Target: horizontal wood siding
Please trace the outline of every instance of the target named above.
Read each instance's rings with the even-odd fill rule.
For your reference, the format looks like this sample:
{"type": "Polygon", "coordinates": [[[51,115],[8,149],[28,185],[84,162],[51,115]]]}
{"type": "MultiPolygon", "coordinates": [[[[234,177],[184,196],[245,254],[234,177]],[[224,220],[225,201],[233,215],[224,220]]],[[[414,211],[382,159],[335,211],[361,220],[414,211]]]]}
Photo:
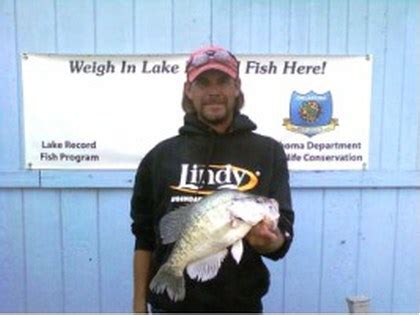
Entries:
{"type": "Polygon", "coordinates": [[[420,0],[362,0],[346,1],[324,0],[93,0],[1,0],[0,6],[0,167],[0,312],[127,312],[131,311],[133,238],[130,232],[129,207],[134,171],[29,171],[23,169],[23,124],[21,94],[20,54],[24,52],[98,54],[186,53],[199,46],[211,43],[222,45],[236,53],[325,54],[372,54],[374,58],[370,134],[370,168],[363,172],[291,172],[291,182],[296,220],[296,239],[287,258],[279,262],[266,261],[270,269],[272,286],[264,300],[265,310],[275,312],[347,312],[345,298],[350,295],[365,295],[371,298],[371,310],[377,312],[420,312],[420,202],[419,45],[420,0]]]}

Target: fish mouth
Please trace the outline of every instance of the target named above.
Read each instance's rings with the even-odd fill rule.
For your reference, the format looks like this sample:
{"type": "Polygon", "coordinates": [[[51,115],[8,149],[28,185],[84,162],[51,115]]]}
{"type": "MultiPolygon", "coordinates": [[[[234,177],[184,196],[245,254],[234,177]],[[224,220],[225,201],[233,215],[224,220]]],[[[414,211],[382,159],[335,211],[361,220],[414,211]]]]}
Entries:
{"type": "Polygon", "coordinates": [[[269,200],[272,206],[276,209],[278,209],[278,204],[277,200],[276,200],[272,198],[269,199],[269,200]]]}

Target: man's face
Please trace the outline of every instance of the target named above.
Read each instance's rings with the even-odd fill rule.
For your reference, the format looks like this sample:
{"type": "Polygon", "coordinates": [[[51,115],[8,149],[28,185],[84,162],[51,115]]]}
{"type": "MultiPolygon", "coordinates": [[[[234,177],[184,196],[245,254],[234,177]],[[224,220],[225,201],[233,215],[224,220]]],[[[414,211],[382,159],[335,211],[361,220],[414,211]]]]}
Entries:
{"type": "Polygon", "coordinates": [[[208,124],[214,126],[222,126],[229,127],[235,111],[235,102],[240,92],[240,80],[235,80],[228,75],[218,70],[210,70],[201,74],[191,83],[186,83],[184,88],[187,96],[192,102],[195,110],[199,119],[208,124]]]}

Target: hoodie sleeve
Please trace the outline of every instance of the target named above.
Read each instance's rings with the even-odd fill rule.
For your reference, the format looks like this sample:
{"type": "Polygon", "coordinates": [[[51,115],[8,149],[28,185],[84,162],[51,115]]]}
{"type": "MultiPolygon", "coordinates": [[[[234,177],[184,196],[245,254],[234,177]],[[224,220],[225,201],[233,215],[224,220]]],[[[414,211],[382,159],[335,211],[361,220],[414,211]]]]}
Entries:
{"type": "Polygon", "coordinates": [[[281,248],[274,252],[262,255],[273,260],[277,260],[284,257],[288,251],[293,240],[294,232],[293,228],[294,220],[294,212],[292,208],[291,197],[289,182],[289,175],[286,156],[282,145],[276,142],[274,152],[274,160],[273,175],[270,190],[270,198],[276,199],[279,205],[280,214],[280,218],[278,223],[278,227],[285,237],[285,242],[281,248]]]}
{"type": "Polygon", "coordinates": [[[150,159],[147,155],[140,164],[135,177],[135,181],[132,198],[131,199],[131,217],[133,221],[131,226],[131,230],[135,237],[135,251],[140,249],[153,251],[155,245],[155,241],[153,213],[152,188],[152,181],[150,167],[150,159]]]}

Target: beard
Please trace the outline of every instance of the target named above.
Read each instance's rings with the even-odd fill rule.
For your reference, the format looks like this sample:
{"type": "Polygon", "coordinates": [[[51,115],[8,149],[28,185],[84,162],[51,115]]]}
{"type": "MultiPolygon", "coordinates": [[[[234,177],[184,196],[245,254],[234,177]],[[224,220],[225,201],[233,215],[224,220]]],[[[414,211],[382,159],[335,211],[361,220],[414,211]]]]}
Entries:
{"type": "Polygon", "coordinates": [[[219,125],[224,123],[230,120],[233,115],[233,108],[230,106],[228,106],[228,101],[226,97],[222,97],[218,98],[211,98],[204,101],[198,113],[199,118],[206,123],[210,125],[219,125]]]}

